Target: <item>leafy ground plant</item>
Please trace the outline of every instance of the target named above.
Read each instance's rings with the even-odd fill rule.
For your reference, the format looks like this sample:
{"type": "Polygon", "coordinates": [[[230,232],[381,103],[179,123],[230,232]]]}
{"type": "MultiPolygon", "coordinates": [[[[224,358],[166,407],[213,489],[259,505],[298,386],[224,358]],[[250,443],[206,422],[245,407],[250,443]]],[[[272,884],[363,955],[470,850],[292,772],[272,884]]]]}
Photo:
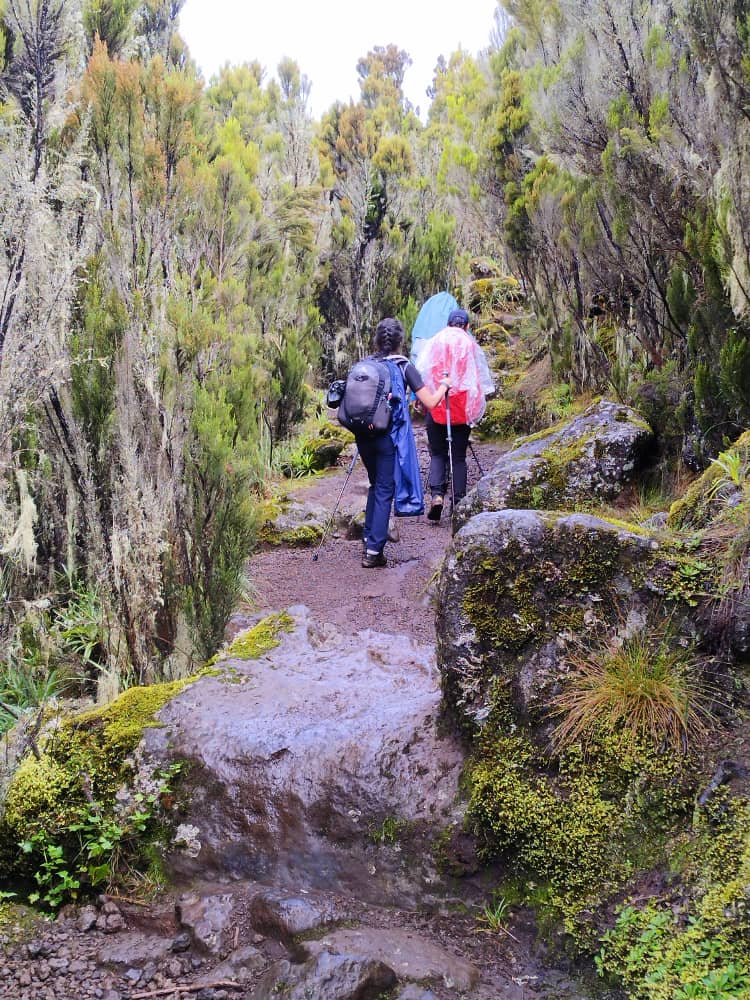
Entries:
{"type": "Polygon", "coordinates": [[[50,834],[45,830],[39,830],[20,845],[22,852],[39,859],[39,866],[33,876],[39,889],[29,895],[29,903],[37,903],[54,910],[67,901],[77,899],[100,887],[111,888],[128,879],[132,866],[136,864],[160,813],[160,799],[171,790],[171,782],[182,767],[176,762],[160,774],[158,791],[147,795],[136,793],[129,808],[115,815],[100,803],[93,801],[78,808],[76,821],[68,825],[63,836],[50,834]]]}
{"type": "Polygon", "coordinates": [[[623,908],[614,927],[603,936],[601,950],[595,960],[599,974],[604,977],[613,975],[626,985],[630,996],[637,1000],[744,1000],[750,995],[750,980],[747,963],[741,951],[725,934],[705,925],[700,917],[692,916],[683,927],[670,909],[650,904],[643,909],[623,908]]]}
{"type": "Polygon", "coordinates": [[[12,657],[0,666],[0,734],[13,726],[24,711],[41,705],[45,701],[61,694],[70,686],[70,677],[63,668],[41,669],[25,661],[19,661],[12,657]]]}
{"type": "Polygon", "coordinates": [[[750,458],[745,450],[729,450],[719,453],[717,458],[713,460],[712,467],[716,475],[707,492],[709,498],[719,497],[724,498],[733,491],[742,490],[747,481],[750,470],[750,458]]]}
{"type": "Polygon", "coordinates": [[[506,899],[502,896],[496,898],[485,906],[481,914],[477,917],[477,921],[480,926],[479,929],[488,932],[495,933],[504,931],[510,916],[510,905],[506,899]]]}
{"type": "Polygon", "coordinates": [[[679,646],[666,632],[651,632],[645,629],[622,640],[613,639],[599,648],[574,650],[568,657],[573,672],[562,691],[553,701],[553,714],[563,717],[553,733],[558,746],[566,746],[593,735],[598,731],[623,730],[632,734],[634,738],[647,737],[656,745],[664,743],[678,750],[685,750],[689,741],[699,741],[705,734],[710,717],[709,702],[699,678],[698,664],[690,650],[679,646]]]}

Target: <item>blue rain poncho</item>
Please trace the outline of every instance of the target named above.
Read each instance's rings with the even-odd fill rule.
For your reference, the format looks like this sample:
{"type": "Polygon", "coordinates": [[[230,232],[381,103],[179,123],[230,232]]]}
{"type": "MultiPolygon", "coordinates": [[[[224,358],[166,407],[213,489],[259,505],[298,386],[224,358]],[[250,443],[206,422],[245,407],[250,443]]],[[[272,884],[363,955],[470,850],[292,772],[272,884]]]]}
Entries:
{"type": "Polygon", "coordinates": [[[427,341],[447,325],[449,315],[458,305],[457,300],[449,293],[444,291],[431,296],[422,306],[418,314],[411,332],[411,360],[415,365],[421,350],[427,341]]]}
{"type": "Polygon", "coordinates": [[[394,475],[395,484],[394,503],[394,512],[397,517],[420,515],[424,513],[424,502],[422,480],[415,440],[411,425],[408,402],[408,392],[401,369],[393,360],[386,359],[391,375],[391,400],[392,418],[389,432],[395,448],[394,475]]]}

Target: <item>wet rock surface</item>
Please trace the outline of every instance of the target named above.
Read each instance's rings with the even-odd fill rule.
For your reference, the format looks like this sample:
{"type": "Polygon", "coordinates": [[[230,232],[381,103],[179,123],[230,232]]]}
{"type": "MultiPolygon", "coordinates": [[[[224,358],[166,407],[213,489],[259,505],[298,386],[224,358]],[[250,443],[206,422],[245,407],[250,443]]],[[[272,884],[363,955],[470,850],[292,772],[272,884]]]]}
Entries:
{"type": "Polygon", "coordinates": [[[442,572],[437,611],[443,625],[438,643],[438,653],[448,704],[460,722],[474,726],[483,722],[489,711],[493,678],[503,677],[517,712],[524,718],[543,720],[551,695],[555,694],[564,668],[565,653],[576,631],[586,627],[592,634],[612,619],[615,607],[626,608],[634,626],[644,622],[651,604],[660,599],[654,565],[660,544],[647,532],[636,532],[590,515],[518,510],[506,510],[479,514],[457,533],[442,572]]]}
{"type": "Polygon", "coordinates": [[[579,1000],[590,995],[563,973],[545,970],[534,956],[533,934],[521,924],[514,927],[514,935],[478,934],[475,917],[448,907],[431,912],[369,906],[349,896],[330,893],[308,893],[309,914],[319,914],[320,924],[308,920],[309,930],[285,943],[257,928],[268,928],[267,916],[259,901],[273,899],[280,911],[293,912],[301,897],[242,880],[222,887],[221,900],[231,908],[230,930],[216,954],[209,955],[191,943],[184,951],[171,948],[185,904],[210,911],[216,904],[215,884],[196,884],[188,894],[173,896],[171,907],[160,901],[160,926],[142,926],[145,908],[126,902],[118,904],[126,929],[109,935],[95,927],[87,932],[79,931],[75,909],[52,923],[42,920],[6,925],[0,940],[0,996],[20,1000],[148,1000],[152,997],[201,997],[205,1000],[270,1000],[296,998],[359,1000],[392,991],[403,1000],[453,1000],[457,998],[525,1000],[579,1000]]]}
{"type": "Polygon", "coordinates": [[[426,980],[442,980],[448,985],[452,984],[458,991],[465,992],[478,984],[480,976],[476,967],[435,944],[422,935],[408,930],[392,931],[388,929],[364,927],[337,931],[320,939],[301,946],[302,954],[313,957],[328,953],[335,955],[355,954],[368,956],[387,964],[403,979],[426,980]]]}
{"type": "Polygon", "coordinates": [[[243,877],[262,878],[285,887],[346,888],[373,902],[420,901],[433,897],[439,879],[428,843],[461,814],[457,791],[464,754],[455,737],[438,735],[436,723],[440,696],[433,647],[369,630],[351,635],[330,626],[320,628],[303,605],[288,609],[294,623],[294,631],[280,636],[280,645],[257,660],[225,660],[221,676],[204,678],[179,695],[160,714],[164,726],[146,731],[145,746],[156,767],[171,759],[188,760],[188,808],[182,819],[196,829],[201,848],[196,857],[176,855],[173,864],[183,874],[232,872],[243,877]],[[399,852],[388,842],[398,840],[399,852]]]}

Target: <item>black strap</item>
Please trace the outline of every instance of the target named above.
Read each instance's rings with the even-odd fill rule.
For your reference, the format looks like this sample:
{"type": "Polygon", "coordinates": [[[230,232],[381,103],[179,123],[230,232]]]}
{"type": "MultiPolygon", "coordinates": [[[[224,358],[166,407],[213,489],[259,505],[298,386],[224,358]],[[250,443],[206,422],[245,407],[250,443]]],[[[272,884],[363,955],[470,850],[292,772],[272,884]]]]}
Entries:
{"type": "Polygon", "coordinates": [[[379,369],[378,376],[378,394],[376,397],[376,401],[373,405],[367,416],[368,427],[372,428],[373,424],[373,419],[378,407],[380,398],[384,397],[384,391],[385,381],[379,369]]]}

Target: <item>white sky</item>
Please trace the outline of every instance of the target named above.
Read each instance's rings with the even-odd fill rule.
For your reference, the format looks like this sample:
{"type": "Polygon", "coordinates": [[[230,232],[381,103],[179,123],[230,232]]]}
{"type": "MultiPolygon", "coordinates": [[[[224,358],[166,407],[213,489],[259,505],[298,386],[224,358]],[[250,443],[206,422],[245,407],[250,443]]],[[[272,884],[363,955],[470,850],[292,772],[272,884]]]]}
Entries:
{"type": "Polygon", "coordinates": [[[359,99],[356,61],[374,47],[392,43],[408,52],[414,62],[405,74],[404,89],[407,98],[425,114],[429,101],[424,92],[431,82],[438,55],[448,55],[460,48],[474,55],[488,46],[497,0],[370,0],[366,4],[351,0],[187,0],[180,14],[180,31],[207,81],[226,62],[235,64],[257,60],[267,69],[266,79],[271,79],[281,58],[287,56],[295,60],[312,84],[309,107],[317,118],[336,100],[359,99]]]}

